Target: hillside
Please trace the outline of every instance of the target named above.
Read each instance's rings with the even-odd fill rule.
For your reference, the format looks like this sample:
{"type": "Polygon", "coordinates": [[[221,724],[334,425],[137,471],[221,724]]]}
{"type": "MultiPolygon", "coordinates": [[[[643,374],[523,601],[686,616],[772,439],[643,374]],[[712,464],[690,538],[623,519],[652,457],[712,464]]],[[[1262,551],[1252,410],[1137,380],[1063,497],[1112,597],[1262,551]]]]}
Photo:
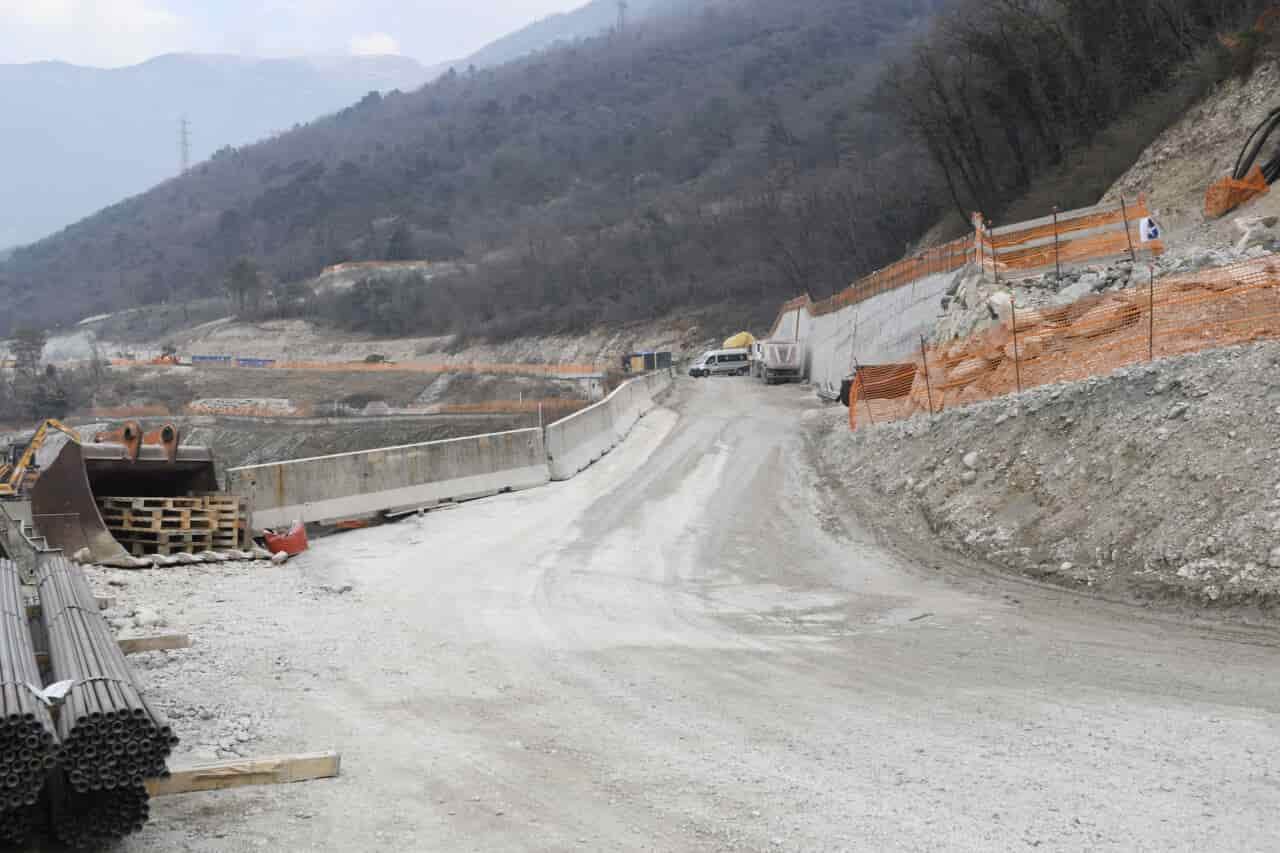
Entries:
{"type": "Polygon", "coordinates": [[[174,54],[126,68],[104,69],[49,62],[0,66],[0,91],[4,91],[6,109],[0,113],[0,135],[6,140],[0,162],[0,197],[22,201],[0,207],[0,248],[39,239],[118,200],[144,190],[179,172],[179,117],[189,116],[192,162],[199,162],[220,148],[259,140],[347,105],[370,91],[417,88],[428,79],[426,69],[404,57],[350,57],[258,60],[226,55],[174,54]]]}
{"type": "MultiPolygon", "coordinates": [[[[457,64],[460,69],[473,64],[479,68],[497,66],[562,43],[596,36],[616,26],[618,17],[618,0],[592,0],[583,6],[566,12],[552,14],[495,40],[457,64]]],[[[630,0],[627,11],[628,20],[634,23],[652,15],[673,11],[690,10],[696,8],[687,0],[630,0]]]]}
{"type": "Polygon", "coordinates": [[[502,338],[570,331],[719,305],[734,323],[769,320],[778,301],[802,292],[827,297],[857,276],[894,259],[945,213],[962,228],[975,208],[997,219],[1018,209],[1091,204],[1198,95],[1244,66],[1215,38],[1250,22],[1259,0],[1141,2],[1123,8],[1115,26],[1099,26],[1097,8],[1085,1],[991,7],[976,0],[804,0],[794,3],[711,0],[697,10],[655,5],[626,29],[554,47],[494,69],[451,71],[416,92],[367,96],[354,106],[256,146],[223,149],[198,169],[19,252],[0,267],[0,289],[26,323],[52,325],[137,304],[178,303],[223,292],[234,266],[244,310],[258,317],[304,317],[352,331],[395,336],[462,334],[502,338]],[[315,295],[303,284],[326,266],[351,260],[451,261],[447,274],[381,281],[315,295]]]}
{"type": "Polygon", "coordinates": [[[193,170],[23,250],[0,268],[0,294],[14,310],[0,320],[57,324],[135,304],[183,299],[219,292],[231,263],[247,255],[277,282],[304,280],[331,263],[400,255],[480,263],[470,277],[439,285],[433,305],[335,306],[335,319],[363,318],[370,331],[401,333],[398,323],[411,322],[427,331],[508,322],[556,325],[611,315],[650,315],[691,302],[706,304],[747,294],[761,307],[801,288],[830,293],[859,271],[889,260],[934,215],[917,154],[864,107],[887,57],[902,52],[941,0],[811,0],[790,4],[750,0],[638,23],[623,37],[599,36],[488,71],[452,73],[414,93],[369,97],[342,112],[256,145],[223,149],[193,170]]]}

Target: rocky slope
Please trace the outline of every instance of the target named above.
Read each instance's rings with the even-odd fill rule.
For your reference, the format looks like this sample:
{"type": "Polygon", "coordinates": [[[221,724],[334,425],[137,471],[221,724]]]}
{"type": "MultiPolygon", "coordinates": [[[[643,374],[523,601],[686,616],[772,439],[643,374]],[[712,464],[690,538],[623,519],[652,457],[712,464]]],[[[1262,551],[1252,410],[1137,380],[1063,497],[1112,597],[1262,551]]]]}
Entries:
{"type": "MultiPolygon", "coordinates": [[[[1280,192],[1263,196],[1216,221],[1206,222],[1203,217],[1204,194],[1210,184],[1230,173],[1248,136],[1270,110],[1280,105],[1275,95],[1280,79],[1280,60],[1262,63],[1248,78],[1228,80],[1159,137],[1105,195],[1109,201],[1123,194],[1130,198],[1146,191],[1154,213],[1168,234],[1178,237],[1181,242],[1194,244],[1235,243],[1241,237],[1235,222],[1238,218],[1280,215],[1280,192]]],[[[1269,158],[1280,144],[1280,139],[1273,139],[1263,151],[1261,160],[1269,158]]]]}
{"type": "Polygon", "coordinates": [[[940,414],[849,431],[843,407],[823,412],[812,425],[824,464],[868,516],[901,543],[932,541],[1010,571],[1115,596],[1206,605],[1245,604],[1269,607],[1280,599],[1280,385],[1265,380],[1280,368],[1280,343],[1269,342],[1159,361],[1079,383],[1047,387],[940,414]]]}

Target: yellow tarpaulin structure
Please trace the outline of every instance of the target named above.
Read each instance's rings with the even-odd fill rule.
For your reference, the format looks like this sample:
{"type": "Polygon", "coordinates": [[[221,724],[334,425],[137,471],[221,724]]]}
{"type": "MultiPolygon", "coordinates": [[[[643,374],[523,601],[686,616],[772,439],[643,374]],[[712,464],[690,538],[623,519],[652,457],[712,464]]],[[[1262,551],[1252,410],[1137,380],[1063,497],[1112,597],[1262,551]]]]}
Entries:
{"type": "Polygon", "coordinates": [[[725,340],[722,345],[722,349],[735,349],[744,348],[748,349],[754,344],[755,340],[754,336],[750,332],[743,331],[725,340]]]}

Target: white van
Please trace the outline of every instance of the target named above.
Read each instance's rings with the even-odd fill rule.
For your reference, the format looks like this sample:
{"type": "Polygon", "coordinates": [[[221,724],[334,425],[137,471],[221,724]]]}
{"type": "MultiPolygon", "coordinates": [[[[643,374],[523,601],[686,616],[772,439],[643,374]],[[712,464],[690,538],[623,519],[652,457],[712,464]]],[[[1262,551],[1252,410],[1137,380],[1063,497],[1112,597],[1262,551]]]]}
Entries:
{"type": "Polygon", "coordinates": [[[714,350],[706,352],[697,358],[689,368],[689,375],[696,378],[717,375],[746,375],[750,369],[749,351],[745,348],[738,349],[714,350]]]}

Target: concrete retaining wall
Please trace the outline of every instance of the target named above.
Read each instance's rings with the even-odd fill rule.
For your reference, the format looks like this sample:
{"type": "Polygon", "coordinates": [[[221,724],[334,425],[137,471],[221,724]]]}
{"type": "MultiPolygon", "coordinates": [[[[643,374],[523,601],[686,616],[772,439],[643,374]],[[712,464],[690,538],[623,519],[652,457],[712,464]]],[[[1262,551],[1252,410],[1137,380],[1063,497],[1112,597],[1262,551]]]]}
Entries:
{"type": "Polygon", "coordinates": [[[774,337],[782,339],[800,339],[806,346],[806,376],[817,386],[838,389],[841,379],[852,372],[855,356],[859,364],[876,364],[909,361],[919,354],[920,336],[930,334],[941,311],[940,299],[956,276],[965,274],[962,270],[928,276],[829,314],[814,317],[805,306],[780,314],[774,337]]]}
{"type": "Polygon", "coordinates": [[[546,427],[546,447],[551,478],[555,480],[569,479],[601,457],[625,438],[637,421],[655,406],[655,398],[670,386],[671,375],[666,371],[647,374],[627,381],[602,401],[546,427]]]}
{"type": "Polygon", "coordinates": [[[542,432],[535,428],[236,468],[227,471],[227,491],[251,498],[254,529],[288,527],[295,519],[308,523],[342,520],[543,485],[550,479],[542,432]]]}

